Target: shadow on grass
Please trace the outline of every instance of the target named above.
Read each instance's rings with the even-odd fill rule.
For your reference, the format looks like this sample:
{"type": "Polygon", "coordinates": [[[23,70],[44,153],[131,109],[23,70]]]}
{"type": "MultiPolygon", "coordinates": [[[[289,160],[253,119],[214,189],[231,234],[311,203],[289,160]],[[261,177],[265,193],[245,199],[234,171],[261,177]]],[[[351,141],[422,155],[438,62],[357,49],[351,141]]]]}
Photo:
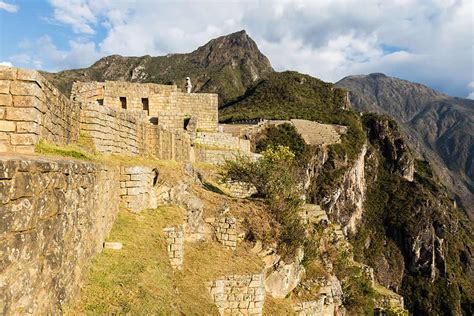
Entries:
{"type": "Polygon", "coordinates": [[[209,182],[203,181],[203,187],[207,190],[216,193],[226,195],[228,195],[218,187],[209,182]]]}

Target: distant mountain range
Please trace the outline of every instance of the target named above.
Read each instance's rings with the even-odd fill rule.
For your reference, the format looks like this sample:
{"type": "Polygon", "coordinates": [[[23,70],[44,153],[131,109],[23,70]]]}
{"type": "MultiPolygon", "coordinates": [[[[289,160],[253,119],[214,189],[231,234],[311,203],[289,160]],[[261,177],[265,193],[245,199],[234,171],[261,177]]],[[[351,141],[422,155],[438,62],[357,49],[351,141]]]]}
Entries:
{"type": "Polygon", "coordinates": [[[437,172],[443,179],[445,184],[456,196],[459,203],[466,211],[472,220],[474,216],[474,100],[452,97],[438,92],[426,86],[377,73],[367,75],[349,76],[337,82],[335,86],[349,90],[352,107],[359,111],[386,114],[394,118],[401,126],[413,149],[433,163],[437,172]]]}

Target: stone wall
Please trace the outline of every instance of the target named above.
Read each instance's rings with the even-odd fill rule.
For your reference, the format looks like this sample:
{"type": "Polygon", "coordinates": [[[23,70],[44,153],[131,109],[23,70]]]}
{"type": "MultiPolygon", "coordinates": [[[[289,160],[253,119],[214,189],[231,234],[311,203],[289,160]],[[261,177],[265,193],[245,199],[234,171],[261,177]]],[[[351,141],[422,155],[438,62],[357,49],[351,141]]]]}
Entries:
{"type": "Polygon", "coordinates": [[[243,182],[237,181],[228,181],[224,183],[224,186],[229,190],[229,194],[233,197],[240,198],[248,198],[257,193],[257,191],[256,187],[251,184],[243,182]]]}
{"type": "Polygon", "coordinates": [[[126,110],[144,111],[150,117],[158,118],[158,124],[168,129],[183,128],[185,117],[197,117],[197,128],[203,130],[216,131],[218,122],[218,98],[217,94],[205,94],[197,93],[190,94],[179,92],[176,85],[162,85],[150,83],[136,83],[109,81],[104,82],[78,82],[74,83],[71,93],[72,100],[89,103],[90,102],[103,105],[117,110],[126,107],[126,110]],[[144,101],[146,99],[147,109],[144,101]]]}
{"type": "Polygon", "coordinates": [[[91,103],[86,104],[82,103],[81,126],[81,132],[91,138],[95,148],[99,153],[110,154],[127,155],[131,156],[145,153],[144,140],[146,132],[145,128],[146,117],[142,112],[136,111],[121,111],[91,103]]]}
{"type": "Polygon", "coordinates": [[[158,207],[157,190],[158,171],[154,168],[142,166],[121,166],[120,183],[120,187],[121,205],[125,208],[134,212],[138,212],[147,209],[152,209],[158,207]]]}
{"type": "Polygon", "coordinates": [[[185,161],[191,159],[191,147],[189,135],[183,130],[165,130],[160,126],[154,125],[149,123],[146,115],[143,111],[129,111],[117,110],[89,102],[90,103],[82,103],[81,126],[81,132],[85,135],[90,137],[96,150],[101,153],[134,156],[138,155],[154,157],[160,159],[185,161]]]}
{"type": "Polygon", "coordinates": [[[218,125],[218,98],[217,94],[203,93],[185,93],[177,92],[177,107],[179,112],[184,114],[184,116],[197,117],[197,129],[204,131],[217,131],[218,125]]]}
{"type": "Polygon", "coordinates": [[[208,284],[209,292],[219,311],[220,315],[262,315],[265,296],[264,276],[264,272],[254,274],[247,274],[241,275],[237,274],[233,275],[229,275],[208,284]]]}
{"type": "Polygon", "coordinates": [[[125,98],[127,110],[145,111],[147,115],[156,117],[160,111],[168,111],[175,108],[176,100],[177,87],[172,85],[162,85],[150,83],[135,83],[116,81],[108,81],[104,82],[78,82],[74,83],[71,92],[71,98],[77,101],[86,102],[100,103],[106,106],[117,110],[122,108],[122,103],[120,98],[125,98]],[[144,106],[143,99],[148,99],[148,111],[144,106]]]}
{"type": "Polygon", "coordinates": [[[184,232],[183,225],[178,225],[180,226],[166,227],[163,231],[165,235],[165,239],[167,244],[167,250],[171,266],[176,269],[181,270],[183,265],[184,257],[184,232]]]}
{"type": "Polygon", "coordinates": [[[215,132],[197,132],[194,142],[195,143],[203,146],[214,147],[239,151],[246,152],[246,153],[250,152],[250,141],[233,136],[229,133],[215,132]]]}
{"type": "Polygon", "coordinates": [[[38,314],[60,314],[61,305],[77,294],[92,256],[102,249],[102,244],[114,221],[119,204],[118,179],[119,175],[118,168],[108,167],[93,163],[32,157],[10,158],[6,156],[0,156],[0,258],[0,315],[33,313],[38,314]]]}
{"type": "Polygon", "coordinates": [[[236,249],[239,236],[238,235],[237,221],[235,217],[228,214],[222,215],[216,218],[212,219],[210,223],[214,229],[214,233],[217,240],[219,242],[226,247],[230,248],[230,249],[234,250],[236,249]]]}
{"type": "Polygon", "coordinates": [[[252,159],[258,159],[262,155],[249,152],[240,152],[231,150],[208,149],[196,147],[194,153],[196,162],[198,161],[216,165],[221,165],[227,160],[234,160],[241,155],[250,157],[252,159]]]}
{"type": "MultiPolygon", "coordinates": [[[[325,297],[320,297],[320,299],[318,300],[309,301],[296,303],[294,306],[295,313],[299,316],[308,316],[323,315],[324,301],[325,297]]],[[[329,313],[329,315],[333,315],[333,313],[329,313]]]]}
{"type": "Polygon", "coordinates": [[[75,103],[71,102],[64,96],[36,71],[5,67],[0,66],[0,152],[10,151],[21,152],[33,152],[35,144],[41,139],[59,144],[67,144],[78,140],[79,134],[79,125],[80,107],[75,103]]]}
{"type": "Polygon", "coordinates": [[[198,161],[207,163],[212,164],[219,165],[223,164],[226,160],[235,160],[238,155],[236,152],[227,150],[213,150],[200,148],[196,148],[196,160],[198,161]]]}

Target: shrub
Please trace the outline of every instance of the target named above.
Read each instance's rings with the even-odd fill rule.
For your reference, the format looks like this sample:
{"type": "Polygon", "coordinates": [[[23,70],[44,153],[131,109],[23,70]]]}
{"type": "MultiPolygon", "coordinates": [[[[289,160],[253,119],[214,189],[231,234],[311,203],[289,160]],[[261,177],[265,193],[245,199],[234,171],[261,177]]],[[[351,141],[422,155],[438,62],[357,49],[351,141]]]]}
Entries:
{"type": "Polygon", "coordinates": [[[262,152],[262,158],[256,161],[246,157],[241,157],[234,161],[226,161],[221,174],[223,178],[229,180],[246,182],[254,185],[257,189],[259,196],[264,198],[269,210],[275,218],[282,226],[282,230],[280,236],[279,251],[283,257],[290,256],[294,254],[297,248],[302,247],[305,240],[305,230],[302,224],[298,213],[303,202],[300,196],[300,191],[296,175],[297,173],[297,168],[295,160],[295,154],[287,147],[283,146],[269,147],[262,152]]]}

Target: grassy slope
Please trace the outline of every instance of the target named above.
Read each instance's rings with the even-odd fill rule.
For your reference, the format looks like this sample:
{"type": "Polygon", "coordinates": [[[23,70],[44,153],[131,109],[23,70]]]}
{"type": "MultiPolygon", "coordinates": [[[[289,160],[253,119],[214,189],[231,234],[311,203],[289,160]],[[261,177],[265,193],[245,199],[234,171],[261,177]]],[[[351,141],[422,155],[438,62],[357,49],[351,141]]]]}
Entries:
{"type": "MultiPolygon", "coordinates": [[[[122,242],[124,247],[121,251],[106,250],[95,256],[79,299],[64,307],[68,315],[117,313],[122,314],[195,314],[202,315],[217,314],[217,309],[212,302],[205,286],[207,282],[229,274],[240,273],[253,273],[261,271],[263,263],[259,257],[250,251],[251,243],[245,242],[240,244],[236,251],[227,250],[214,240],[200,243],[185,243],[185,263],[182,271],[173,270],[169,264],[164,236],[161,230],[167,226],[183,223],[184,209],[168,206],[135,214],[122,210],[119,215],[107,240],[122,242]]],[[[235,199],[191,183],[190,190],[205,202],[204,217],[215,216],[217,211],[225,201],[229,206],[232,213],[244,222],[244,229],[251,229],[260,240],[271,242],[279,227],[265,210],[261,202],[235,199]]],[[[267,296],[265,304],[265,313],[271,315],[288,315],[292,310],[292,301],[288,299],[273,299],[267,296]]],[[[160,176],[174,183],[187,178],[182,168],[175,164],[159,164],[160,176]]],[[[210,183],[218,184],[210,179],[216,172],[215,167],[201,164],[195,165],[210,183]]],[[[122,163],[116,159],[112,162],[122,163]]]]}
{"type": "Polygon", "coordinates": [[[351,110],[344,110],[346,92],[330,83],[326,83],[313,77],[295,72],[286,71],[279,73],[275,72],[247,91],[245,95],[230,102],[219,113],[219,118],[223,123],[245,119],[263,118],[268,119],[290,119],[294,118],[305,119],[330,124],[338,124],[348,126],[348,133],[343,136],[341,145],[337,146],[340,152],[344,151],[350,159],[354,159],[359,152],[365,140],[365,134],[358,114],[351,110]]]}
{"type": "Polygon", "coordinates": [[[183,211],[176,207],[161,207],[155,210],[150,210],[137,214],[121,211],[108,240],[122,242],[124,247],[121,251],[106,250],[94,258],[87,283],[83,288],[81,299],[66,309],[68,314],[88,312],[96,313],[167,314],[178,313],[191,314],[217,314],[216,306],[211,302],[204,282],[232,273],[248,273],[261,271],[261,260],[242,246],[235,252],[225,249],[217,242],[185,243],[185,263],[182,271],[174,271],[169,264],[164,237],[162,230],[165,226],[182,223],[183,211]]]}

